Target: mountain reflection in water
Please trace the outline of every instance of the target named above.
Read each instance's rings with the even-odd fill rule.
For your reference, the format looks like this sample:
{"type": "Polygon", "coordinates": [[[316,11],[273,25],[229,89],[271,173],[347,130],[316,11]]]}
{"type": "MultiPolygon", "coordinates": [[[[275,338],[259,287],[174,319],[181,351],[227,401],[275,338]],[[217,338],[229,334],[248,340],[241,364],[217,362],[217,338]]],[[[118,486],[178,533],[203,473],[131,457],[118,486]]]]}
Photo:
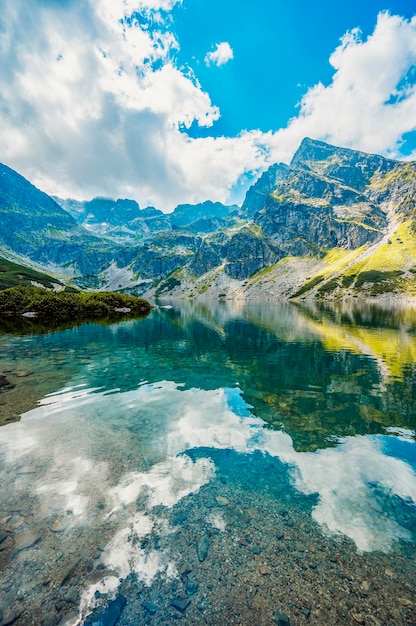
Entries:
{"type": "Polygon", "coordinates": [[[23,395],[32,402],[19,421],[0,428],[0,530],[1,604],[18,625],[37,623],[75,624],[93,610],[92,624],[115,624],[111,616],[119,612],[118,624],[169,624],[177,616],[186,624],[276,624],[276,610],[288,614],[292,624],[394,623],[413,624],[416,618],[414,602],[416,494],[415,403],[416,311],[367,308],[307,308],[290,305],[180,302],[169,309],[155,310],[145,319],[106,326],[91,324],[47,334],[0,335],[2,369],[17,386],[1,395],[4,412],[23,395]]]}

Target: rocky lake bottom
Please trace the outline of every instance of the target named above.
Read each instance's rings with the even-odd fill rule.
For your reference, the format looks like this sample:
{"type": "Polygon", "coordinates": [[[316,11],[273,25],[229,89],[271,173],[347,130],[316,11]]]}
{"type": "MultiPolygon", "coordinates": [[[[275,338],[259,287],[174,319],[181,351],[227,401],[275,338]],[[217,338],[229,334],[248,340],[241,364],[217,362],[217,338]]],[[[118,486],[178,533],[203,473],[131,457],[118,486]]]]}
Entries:
{"type": "Polygon", "coordinates": [[[416,312],[369,309],[300,309],[294,306],[175,303],[171,307],[153,310],[146,319],[105,326],[92,324],[38,334],[35,328],[0,335],[1,370],[11,385],[0,394],[0,570],[0,625],[91,626],[239,624],[244,626],[362,624],[382,626],[416,624],[416,312]]]}

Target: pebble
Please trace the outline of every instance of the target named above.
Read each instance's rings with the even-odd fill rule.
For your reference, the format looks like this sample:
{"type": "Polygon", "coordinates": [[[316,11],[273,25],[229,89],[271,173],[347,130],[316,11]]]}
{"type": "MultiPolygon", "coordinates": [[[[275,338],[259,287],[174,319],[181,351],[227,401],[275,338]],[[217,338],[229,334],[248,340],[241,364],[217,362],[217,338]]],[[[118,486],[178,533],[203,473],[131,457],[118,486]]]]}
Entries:
{"type": "Polygon", "coordinates": [[[0,530],[0,544],[9,536],[9,535],[10,534],[3,530],[0,530]]]}
{"type": "Polygon", "coordinates": [[[208,554],[210,543],[209,537],[207,533],[204,533],[197,543],[197,555],[200,562],[203,562],[206,558],[208,554]]]}
{"type": "Polygon", "coordinates": [[[263,576],[271,575],[272,572],[271,571],[266,565],[263,565],[259,567],[259,573],[263,576]]]}
{"type": "Polygon", "coordinates": [[[79,599],[79,594],[76,588],[77,587],[70,587],[64,597],[65,601],[66,601],[73,604],[77,604],[79,599]]]}
{"type": "Polygon", "coordinates": [[[216,499],[218,505],[222,506],[226,506],[231,502],[225,497],[221,496],[217,496],[216,499]]]}
{"type": "Polygon", "coordinates": [[[189,595],[193,595],[198,592],[199,587],[198,583],[191,577],[188,577],[187,581],[186,582],[186,591],[189,595]]]}
{"type": "Polygon", "coordinates": [[[30,548],[39,542],[41,539],[40,535],[35,534],[31,531],[27,531],[17,536],[15,544],[15,550],[21,551],[30,548]]]}
{"type": "Polygon", "coordinates": [[[17,621],[21,614],[17,609],[10,609],[4,613],[3,618],[1,624],[1,626],[8,626],[12,624],[17,621]]]}
{"type": "Polygon", "coordinates": [[[352,613],[351,615],[355,622],[356,622],[359,624],[365,624],[365,620],[364,619],[360,614],[356,613],[352,613]]]}
{"type": "Polygon", "coordinates": [[[192,572],[193,567],[188,563],[185,563],[180,567],[179,572],[180,576],[185,576],[192,572]]]}
{"type": "Polygon", "coordinates": [[[289,618],[286,614],[282,613],[278,610],[275,610],[274,617],[274,619],[278,626],[290,626],[290,622],[289,618]]]}
{"type": "Polygon", "coordinates": [[[19,371],[15,371],[14,374],[17,377],[26,377],[34,373],[28,370],[17,370],[19,371]]]}
{"type": "Polygon", "coordinates": [[[124,608],[127,602],[124,596],[121,595],[111,602],[110,602],[105,612],[97,618],[92,618],[92,621],[85,621],[83,626],[113,626],[117,623],[124,608]]]}
{"type": "Polygon", "coordinates": [[[188,607],[191,602],[190,598],[186,598],[178,597],[179,598],[175,598],[170,601],[170,605],[177,610],[182,613],[186,612],[185,611],[188,607]]]}
{"type": "Polygon", "coordinates": [[[71,578],[81,559],[77,559],[76,561],[71,563],[67,566],[63,572],[63,578],[62,576],[61,586],[71,578]]]}
{"type": "Polygon", "coordinates": [[[16,529],[22,526],[24,522],[24,518],[22,516],[16,515],[11,516],[13,517],[8,518],[6,523],[10,528],[15,529],[16,529]]]}
{"type": "Polygon", "coordinates": [[[158,608],[159,607],[155,604],[151,602],[145,602],[141,604],[145,610],[152,615],[153,615],[157,612],[158,608]]]}
{"type": "Polygon", "coordinates": [[[17,472],[19,475],[34,474],[36,473],[36,469],[34,467],[30,466],[25,466],[20,468],[19,468],[17,472]]]}
{"type": "Polygon", "coordinates": [[[50,529],[51,531],[55,533],[61,532],[65,530],[65,524],[59,519],[57,519],[51,524],[50,529]]]}

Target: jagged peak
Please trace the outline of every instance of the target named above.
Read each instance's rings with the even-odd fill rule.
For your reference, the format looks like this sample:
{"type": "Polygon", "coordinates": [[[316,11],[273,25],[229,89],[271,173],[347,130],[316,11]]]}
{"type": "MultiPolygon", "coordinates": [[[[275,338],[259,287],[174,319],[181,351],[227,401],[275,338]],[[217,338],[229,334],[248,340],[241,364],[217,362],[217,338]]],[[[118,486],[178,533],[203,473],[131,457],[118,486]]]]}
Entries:
{"type": "Polygon", "coordinates": [[[335,157],[342,161],[351,165],[355,165],[363,162],[368,163],[372,162],[374,165],[374,169],[378,169],[382,163],[384,165],[384,169],[388,169],[397,165],[400,161],[387,158],[375,153],[370,153],[350,148],[336,146],[310,137],[305,137],[301,142],[290,163],[291,167],[312,167],[314,163],[325,161],[335,157]]]}

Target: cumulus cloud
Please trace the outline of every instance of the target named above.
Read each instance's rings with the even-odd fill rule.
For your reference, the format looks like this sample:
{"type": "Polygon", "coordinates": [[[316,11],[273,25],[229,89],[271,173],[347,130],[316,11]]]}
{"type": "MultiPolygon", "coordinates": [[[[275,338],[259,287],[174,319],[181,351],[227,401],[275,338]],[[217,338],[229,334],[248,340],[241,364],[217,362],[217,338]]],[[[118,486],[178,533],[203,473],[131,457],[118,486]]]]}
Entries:
{"type": "MultiPolygon", "coordinates": [[[[242,130],[239,136],[192,138],[186,131],[192,126],[211,128],[221,114],[195,76],[174,64],[179,44],[172,32],[170,10],[179,0],[96,0],[56,2],[52,0],[4,0],[0,20],[0,121],[3,161],[20,172],[48,193],[85,199],[100,195],[136,198],[141,205],[152,204],[168,211],[181,202],[195,202],[207,199],[226,202],[234,185],[248,172],[259,172],[275,161],[288,161],[302,138],[308,136],[353,148],[393,155],[398,155],[403,134],[416,129],[416,85],[410,69],[416,64],[416,17],[411,20],[380,13],[374,33],[365,41],[357,30],[346,34],[330,59],[335,72],[329,85],[318,84],[310,88],[300,102],[298,115],[284,128],[266,133],[256,130],[242,130]]],[[[225,41],[205,57],[219,65],[232,57],[232,49],[225,41]]]]}
{"type": "Polygon", "coordinates": [[[381,12],[378,17],[376,28],[371,36],[363,40],[360,31],[356,29],[345,34],[340,43],[329,59],[335,71],[331,83],[326,86],[320,83],[310,88],[301,101],[298,116],[291,120],[287,127],[273,134],[269,144],[272,154],[287,161],[296,146],[304,136],[314,137],[339,145],[398,157],[403,135],[416,129],[416,84],[414,72],[416,61],[416,16],[411,20],[381,12]]]}
{"type": "Polygon", "coordinates": [[[222,43],[217,43],[215,49],[209,52],[205,57],[205,63],[207,66],[212,65],[220,66],[226,64],[229,60],[233,59],[234,55],[233,50],[228,42],[220,42],[222,43]]]}

